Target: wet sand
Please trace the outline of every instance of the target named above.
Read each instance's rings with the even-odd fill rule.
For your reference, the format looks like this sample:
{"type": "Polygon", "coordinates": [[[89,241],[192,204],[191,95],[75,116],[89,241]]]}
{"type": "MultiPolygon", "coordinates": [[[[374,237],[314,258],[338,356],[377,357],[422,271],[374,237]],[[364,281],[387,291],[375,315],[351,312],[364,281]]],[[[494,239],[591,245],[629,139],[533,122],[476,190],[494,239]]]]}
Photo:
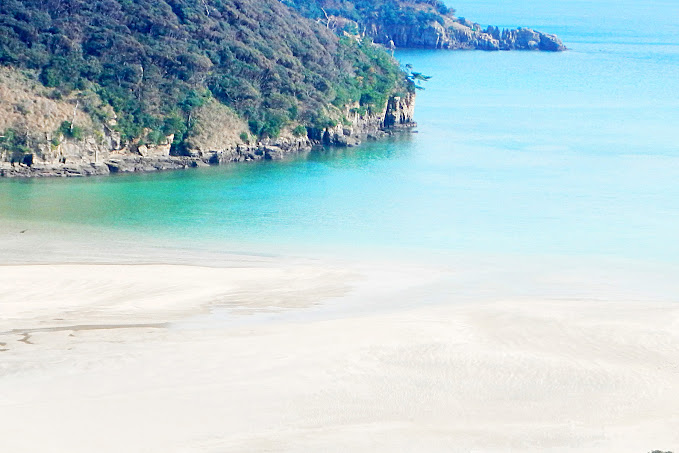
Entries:
{"type": "MultiPolygon", "coordinates": [[[[275,258],[226,267],[111,264],[20,265],[0,266],[0,389],[0,443],[3,451],[135,452],[396,451],[448,452],[577,451],[647,452],[655,448],[677,449],[679,436],[679,304],[659,295],[645,299],[594,275],[578,297],[558,297],[559,286],[534,294],[510,290],[511,280],[489,292],[466,271],[422,265],[382,265],[377,273],[372,266],[317,262],[279,262],[275,258]]],[[[578,279],[561,276],[562,289],[578,279]]],[[[481,282],[494,276],[477,274],[481,282]]]]}

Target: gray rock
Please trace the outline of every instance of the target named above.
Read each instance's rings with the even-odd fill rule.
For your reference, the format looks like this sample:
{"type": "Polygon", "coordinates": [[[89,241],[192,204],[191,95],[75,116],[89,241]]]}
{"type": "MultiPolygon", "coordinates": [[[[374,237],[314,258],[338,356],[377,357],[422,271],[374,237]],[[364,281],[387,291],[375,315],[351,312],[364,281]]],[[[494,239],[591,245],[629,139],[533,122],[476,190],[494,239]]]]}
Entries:
{"type": "Polygon", "coordinates": [[[350,147],[359,145],[364,138],[376,139],[385,136],[398,129],[410,130],[417,124],[413,122],[415,94],[404,97],[393,97],[389,99],[384,111],[361,115],[357,113],[347,115],[351,124],[317,130],[309,129],[307,137],[284,137],[264,140],[256,145],[226,145],[224,149],[209,151],[203,150],[190,152],[183,156],[168,156],[169,142],[156,148],[137,146],[133,150],[129,148],[99,154],[91,151],[92,143],[85,143],[79,153],[76,143],[69,143],[69,159],[80,161],[63,163],[63,157],[55,156],[50,163],[42,160],[33,165],[4,162],[0,162],[0,177],[80,177],[116,173],[153,172],[221,164],[229,162],[244,162],[258,160],[280,160],[291,154],[304,152],[319,144],[350,147]],[[104,162],[93,162],[86,159],[97,160],[97,154],[104,162]]]}
{"type": "Polygon", "coordinates": [[[388,25],[373,23],[366,27],[366,32],[375,42],[385,45],[392,42],[400,48],[474,49],[491,51],[504,50],[536,50],[556,52],[567,50],[561,41],[554,35],[550,35],[527,28],[522,28],[511,30],[501,30],[497,27],[490,26],[483,31],[479,25],[467,20],[459,20],[449,17],[443,17],[444,24],[434,21],[425,24],[411,25],[388,25]]]}

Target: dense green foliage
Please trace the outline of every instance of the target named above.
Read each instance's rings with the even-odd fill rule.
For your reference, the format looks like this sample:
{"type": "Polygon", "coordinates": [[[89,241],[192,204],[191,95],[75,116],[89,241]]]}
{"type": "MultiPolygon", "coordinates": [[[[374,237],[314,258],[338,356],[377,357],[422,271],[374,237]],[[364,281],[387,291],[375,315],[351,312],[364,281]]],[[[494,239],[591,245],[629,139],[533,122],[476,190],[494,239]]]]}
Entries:
{"type": "Polygon", "coordinates": [[[21,162],[25,154],[29,152],[30,139],[26,134],[22,134],[11,128],[4,131],[0,132],[0,155],[7,153],[6,154],[11,162],[21,162]]]}
{"type": "Polygon", "coordinates": [[[442,15],[454,15],[454,9],[447,7],[441,0],[328,0],[282,0],[287,4],[297,9],[304,15],[311,18],[322,19],[328,15],[341,16],[361,24],[377,23],[388,26],[399,25],[411,26],[424,24],[434,21],[443,23],[442,15]]]}
{"type": "MultiPolygon", "coordinates": [[[[408,88],[403,74],[390,56],[367,41],[361,44],[349,39],[339,40],[331,31],[311,20],[304,19],[276,0],[1,0],[0,5],[0,64],[34,70],[56,98],[74,91],[83,93],[94,92],[116,112],[118,128],[126,139],[145,136],[151,142],[174,132],[176,145],[180,145],[191,125],[191,112],[211,97],[217,98],[248,121],[252,133],[261,136],[276,136],[284,126],[292,122],[317,125],[327,122],[328,105],[344,106],[359,102],[361,109],[382,108],[389,94],[395,90],[408,88]]],[[[109,121],[108,109],[85,103],[81,107],[99,122],[109,121]]]]}
{"type": "Polygon", "coordinates": [[[80,127],[73,124],[69,121],[63,121],[60,126],[58,130],[59,135],[62,135],[66,137],[71,138],[78,140],[82,138],[83,132],[80,127]]]}

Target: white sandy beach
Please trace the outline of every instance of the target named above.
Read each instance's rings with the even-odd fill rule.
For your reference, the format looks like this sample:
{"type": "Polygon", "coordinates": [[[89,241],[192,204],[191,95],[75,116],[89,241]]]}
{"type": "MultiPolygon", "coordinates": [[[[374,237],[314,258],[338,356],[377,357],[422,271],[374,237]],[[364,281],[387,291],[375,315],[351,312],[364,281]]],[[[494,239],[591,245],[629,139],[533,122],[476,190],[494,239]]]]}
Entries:
{"type": "MultiPolygon", "coordinates": [[[[263,264],[222,267],[150,264],[141,266],[108,264],[14,265],[0,266],[0,450],[10,452],[329,452],[488,452],[527,451],[638,452],[679,448],[679,304],[659,296],[644,300],[594,277],[578,297],[562,298],[533,295],[502,297],[506,287],[475,298],[473,278],[464,283],[453,272],[437,272],[429,268],[385,268],[373,275],[364,268],[303,263],[278,265],[274,259],[263,264]]],[[[562,288],[572,284],[574,276],[561,278],[562,288]]]]}

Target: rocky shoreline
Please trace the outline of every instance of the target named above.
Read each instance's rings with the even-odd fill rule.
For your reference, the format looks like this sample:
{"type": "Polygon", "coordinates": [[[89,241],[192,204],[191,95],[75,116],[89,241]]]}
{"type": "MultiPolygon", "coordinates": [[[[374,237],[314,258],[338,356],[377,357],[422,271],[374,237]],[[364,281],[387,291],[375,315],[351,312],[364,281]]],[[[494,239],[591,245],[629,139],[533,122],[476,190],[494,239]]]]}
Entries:
{"type": "Polygon", "coordinates": [[[306,136],[302,137],[286,134],[275,140],[265,140],[255,144],[225,143],[221,149],[189,150],[186,155],[171,155],[171,137],[163,144],[152,146],[134,144],[121,147],[116,137],[110,137],[105,148],[87,140],[80,143],[73,142],[65,143],[59,151],[31,155],[30,159],[19,162],[0,162],[0,177],[13,178],[54,177],[79,177],[107,175],[117,173],[134,173],[176,170],[238,162],[265,160],[279,160],[288,156],[311,150],[315,146],[327,146],[350,147],[359,145],[365,140],[376,140],[393,134],[412,130],[417,124],[413,121],[415,98],[414,93],[404,97],[391,96],[382,112],[375,114],[347,114],[348,124],[320,129],[308,128],[306,136]]]}
{"type": "Polygon", "coordinates": [[[490,26],[482,30],[479,25],[467,21],[463,23],[453,22],[444,26],[434,21],[424,27],[383,27],[375,26],[370,31],[376,42],[395,48],[426,48],[431,49],[496,51],[505,50],[520,50],[554,52],[560,52],[568,49],[556,35],[540,32],[529,28],[507,29],[502,30],[497,27],[490,26]]]}
{"type": "Polygon", "coordinates": [[[558,52],[568,49],[556,35],[542,32],[529,28],[503,29],[493,26],[483,27],[479,24],[466,19],[445,15],[439,15],[438,19],[416,24],[387,23],[377,18],[367,18],[360,22],[339,16],[332,16],[328,22],[339,35],[346,34],[346,28],[360,30],[359,38],[367,36],[375,42],[391,49],[402,48],[446,49],[451,50],[482,50],[486,51],[515,50],[558,52]]]}

